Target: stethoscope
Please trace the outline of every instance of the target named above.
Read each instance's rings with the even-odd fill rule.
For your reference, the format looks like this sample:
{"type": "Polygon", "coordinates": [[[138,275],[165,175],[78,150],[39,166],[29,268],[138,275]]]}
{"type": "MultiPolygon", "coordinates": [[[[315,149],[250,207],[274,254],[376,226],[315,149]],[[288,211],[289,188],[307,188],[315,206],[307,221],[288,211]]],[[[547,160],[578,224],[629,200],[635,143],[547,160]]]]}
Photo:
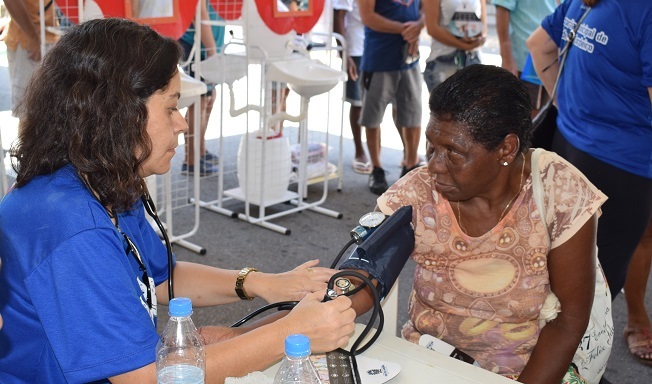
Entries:
{"type": "Polygon", "coordinates": [[[141,196],[141,200],[147,213],[155,222],[164,240],[167,252],[168,264],[168,292],[169,300],[174,299],[173,272],[173,256],[171,243],[167,232],[159,218],[154,202],[149,193],[146,193],[141,196]]]}
{"type": "MultiPolygon", "coordinates": [[[[174,297],[173,274],[173,256],[171,244],[169,237],[157,213],[156,207],[153,200],[148,192],[146,192],[141,196],[141,200],[145,209],[148,214],[155,222],[164,240],[167,252],[168,266],[168,296],[170,301],[174,297]]],[[[82,182],[88,189],[92,197],[94,198],[102,205],[101,201],[96,196],[86,178],[79,174],[78,176],[82,182]]],[[[141,267],[146,269],[141,259],[139,253],[136,257],[141,267]]],[[[113,213],[107,210],[109,217],[113,217],[113,213]]],[[[116,228],[120,234],[122,232],[117,224],[116,228]]],[[[151,310],[151,304],[148,298],[148,304],[151,310]]],[[[155,287],[151,287],[147,289],[155,289],[155,287]]],[[[128,244],[131,240],[127,238],[128,244]]],[[[137,249],[132,242],[132,246],[137,249]]]]}

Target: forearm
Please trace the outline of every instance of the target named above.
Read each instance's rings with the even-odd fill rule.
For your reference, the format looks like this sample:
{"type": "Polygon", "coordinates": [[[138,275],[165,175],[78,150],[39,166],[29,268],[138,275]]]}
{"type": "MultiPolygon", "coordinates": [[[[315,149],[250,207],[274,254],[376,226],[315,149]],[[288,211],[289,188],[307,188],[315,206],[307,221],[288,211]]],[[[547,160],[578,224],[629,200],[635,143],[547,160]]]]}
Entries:
{"type": "Polygon", "coordinates": [[[40,34],[36,26],[32,21],[23,1],[21,0],[5,0],[4,3],[14,23],[20,27],[30,40],[36,43],[40,43],[40,34]]]}
{"type": "MultiPolygon", "coordinates": [[[[336,271],[328,268],[318,267],[319,260],[314,259],[306,262],[289,271],[280,273],[265,273],[251,270],[244,278],[243,285],[245,295],[252,298],[260,298],[269,303],[285,301],[300,301],[309,293],[318,292],[323,296],[326,288],[326,283],[336,271]]],[[[174,272],[175,295],[190,297],[196,306],[210,306],[228,303],[240,300],[235,290],[236,281],[240,270],[227,270],[199,264],[184,262],[177,262],[174,272]]],[[[167,281],[157,286],[157,296],[162,304],[168,303],[167,294],[167,281]]]]}
{"type": "Polygon", "coordinates": [[[538,76],[545,88],[548,94],[552,94],[552,90],[554,86],[559,68],[558,63],[553,61],[558,57],[558,47],[543,28],[539,27],[530,35],[526,42],[527,47],[530,52],[535,70],[538,76]],[[543,71],[543,69],[554,62],[546,71],[543,71]]]}
{"type": "MultiPolygon", "coordinates": [[[[374,298],[373,294],[371,290],[373,288],[367,286],[358,292],[353,295],[349,296],[352,302],[351,306],[356,313],[356,318],[363,315],[373,308],[374,302],[374,298]]],[[[355,287],[361,286],[364,282],[358,278],[352,277],[347,277],[355,287]]],[[[360,270],[351,270],[361,274],[366,277],[370,277],[367,272],[360,270]]],[[[370,281],[374,284],[373,289],[376,289],[377,281],[374,279],[370,281]]]]}
{"type": "Polygon", "coordinates": [[[320,293],[311,293],[290,312],[278,313],[249,326],[250,331],[207,346],[207,382],[222,382],[226,376],[242,376],[250,372],[264,369],[279,360],[283,356],[285,339],[288,335],[297,333],[306,335],[311,340],[311,348],[314,353],[319,353],[333,350],[346,344],[355,327],[353,322],[354,314],[350,307],[350,300],[342,297],[325,303],[319,302],[324,295],[320,293]],[[266,325],[258,326],[262,323],[266,325]]]}
{"type": "Polygon", "coordinates": [[[596,265],[595,242],[597,230],[597,214],[594,214],[570,239],[550,251],[548,255],[548,271],[550,282],[550,291],[556,294],[560,311],[554,319],[546,324],[541,331],[532,353],[519,379],[522,383],[559,383],[567,370],[589,323],[595,290],[596,274],[596,265]]]}
{"type": "Polygon", "coordinates": [[[403,23],[391,20],[380,15],[375,12],[375,0],[359,0],[358,3],[360,16],[362,21],[365,26],[375,31],[385,33],[401,34],[403,30],[403,23]]]}
{"type": "Polygon", "coordinates": [[[512,66],[514,62],[511,40],[509,33],[510,11],[502,7],[498,6],[496,8],[496,30],[499,41],[500,53],[502,60],[502,65],[504,68],[508,68],[512,66]]]}
{"type": "Polygon", "coordinates": [[[210,21],[210,19],[205,1],[201,1],[201,5],[200,14],[202,22],[201,25],[200,39],[205,51],[207,56],[211,56],[217,52],[217,48],[212,31],[212,26],[203,22],[206,21],[210,21]]]}
{"type": "Polygon", "coordinates": [[[279,321],[272,324],[206,346],[206,383],[223,383],[226,377],[240,377],[254,371],[262,371],[281,359],[284,353],[284,340],[290,334],[289,329],[284,327],[279,321]]]}
{"type": "Polygon", "coordinates": [[[343,36],[345,35],[345,16],[347,12],[348,11],[342,10],[334,10],[333,27],[333,32],[337,33],[343,36]]]}
{"type": "Polygon", "coordinates": [[[401,34],[404,25],[400,22],[394,21],[381,16],[375,13],[374,13],[363,19],[364,25],[373,30],[377,32],[397,34],[401,34]]]}
{"type": "MultiPolygon", "coordinates": [[[[345,16],[347,11],[335,9],[333,15],[333,32],[338,34],[345,38],[345,16]]],[[[344,51],[340,49],[339,54],[341,58],[346,56],[344,51]]],[[[338,46],[343,45],[339,38],[335,40],[338,46]]]]}
{"type": "MultiPolygon", "coordinates": [[[[195,307],[213,306],[233,302],[240,300],[235,292],[235,282],[239,271],[235,270],[226,270],[199,264],[178,261],[175,266],[174,271],[174,292],[176,297],[190,297],[195,307]]],[[[167,293],[167,281],[157,286],[157,296],[164,305],[169,301],[167,293]]]]}
{"type": "Polygon", "coordinates": [[[440,25],[440,0],[434,0],[436,1],[422,2],[422,4],[426,30],[431,37],[443,44],[463,50],[467,47],[465,43],[456,37],[445,28],[440,25]]]}
{"type": "Polygon", "coordinates": [[[519,376],[518,381],[525,384],[542,383],[559,383],[570,366],[575,353],[588,324],[588,319],[569,318],[563,314],[563,310],[556,319],[548,323],[542,330],[540,334],[536,345],[521,375],[519,376]]]}
{"type": "Polygon", "coordinates": [[[486,37],[488,33],[488,25],[487,18],[486,5],[486,1],[482,1],[481,4],[481,18],[483,25],[483,29],[482,36],[486,37]]]}
{"type": "Polygon", "coordinates": [[[470,44],[463,40],[456,37],[447,30],[448,29],[439,26],[428,28],[428,32],[431,37],[436,40],[444,44],[461,50],[466,51],[470,50],[471,48],[470,44]]]}

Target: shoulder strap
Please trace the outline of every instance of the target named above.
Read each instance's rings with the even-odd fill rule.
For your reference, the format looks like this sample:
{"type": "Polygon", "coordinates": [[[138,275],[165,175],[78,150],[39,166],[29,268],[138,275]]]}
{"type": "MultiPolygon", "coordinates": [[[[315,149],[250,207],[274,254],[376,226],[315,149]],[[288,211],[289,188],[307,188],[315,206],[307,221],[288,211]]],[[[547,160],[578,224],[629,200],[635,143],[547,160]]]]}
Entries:
{"type": "Polygon", "coordinates": [[[565,62],[568,52],[572,46],[577,33],[583,21],[586,17],[592,8],[587,6],[587,10],[583,14],[576,24],[575,28],[570,31],[567,38],[567,42],[556,59],[551,63],[542,69],[542,72],[544,72],[552,66],[555,62],[559,61],[559,67],[555,83],[552,90],[549,100],[549,104],[555,97],[557,88],[560,78],[565,62]]]}
{"type": "MultiPolygon", "coordinates": [[[[547,213],[544,201],[544,194],[543,183],[542,183],[539,165],[539,156],[546,151],[540,148],[535,148],[531,157],[531,169],[532,183],[533,195],[537,209],[544,224],[547,230],[548,224],[546,218],[547,213]]],[[[548,241],[551,242],[550,235],[546,229],[546,234],[548,237],[548,241]]]]}

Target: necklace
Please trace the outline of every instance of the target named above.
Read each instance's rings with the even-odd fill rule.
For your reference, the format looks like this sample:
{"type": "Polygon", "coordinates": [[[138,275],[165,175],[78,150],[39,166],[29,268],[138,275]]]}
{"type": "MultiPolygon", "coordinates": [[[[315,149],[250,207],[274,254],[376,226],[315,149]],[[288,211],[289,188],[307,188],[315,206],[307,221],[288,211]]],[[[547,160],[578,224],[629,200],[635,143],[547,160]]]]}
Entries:
{"type": "MultiPolygon", "coordinates": [[[[519,185],[519,188],[516,194],[512,197],[503,210],[499,218],[498,222],[502,221],[510,206],[520,194],[522,187],[524,173],[525,163],[526,162],[525,155],[521,153],[523,161],[522,162],[522,166],[519,185]]],[[[468,233],[462,224],[461,219],[461,213],[460,209],[459,200],[457,202],[457,208],[458,224],[464,233],[468,233]]]]}

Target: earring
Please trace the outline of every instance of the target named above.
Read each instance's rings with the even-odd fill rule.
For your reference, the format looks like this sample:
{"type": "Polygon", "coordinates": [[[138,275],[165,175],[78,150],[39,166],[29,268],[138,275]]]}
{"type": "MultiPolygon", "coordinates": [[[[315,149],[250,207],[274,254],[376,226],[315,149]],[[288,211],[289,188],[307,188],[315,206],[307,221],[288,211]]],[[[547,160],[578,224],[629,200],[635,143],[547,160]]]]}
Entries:
{"type": "Polygon", "coordinates": [[[506,161],[503,161],[502,165],[505,167],[509,165],[510,164],[506,161]]]}

